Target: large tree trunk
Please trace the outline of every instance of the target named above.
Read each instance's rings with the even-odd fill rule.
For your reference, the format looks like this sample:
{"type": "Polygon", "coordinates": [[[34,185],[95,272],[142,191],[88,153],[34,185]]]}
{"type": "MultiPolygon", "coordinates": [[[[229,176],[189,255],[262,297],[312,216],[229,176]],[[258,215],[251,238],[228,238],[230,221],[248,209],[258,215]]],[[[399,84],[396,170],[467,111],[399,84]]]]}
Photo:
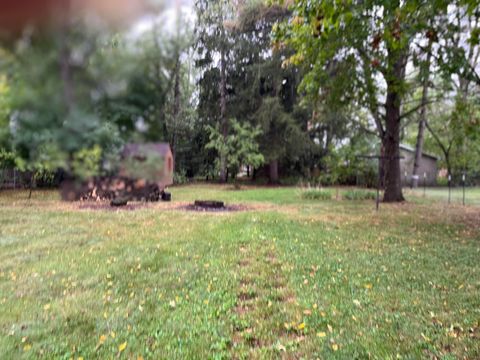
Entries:
{"type": "MultiPolygon", "coordinates": [[[[228,126],[226,116],[226,66],[225,53],[223,48],[221,52],[220,73],[221,78],[220,81],[220,112],[221,130],[224,142],[225,142],[228,134],[228,126]]],[[[220,182],[227,182],[227,173],[226,154],[221,152],[220,157],[220,182]]]]}
{"type": "Polygon", "coordinates": [[[174,73],[175,78],[174,85],[174,101],[172,118],[173,122],[172,131],[172,141],[171,139],[172,145],[172,153],[175,164],[176,162],[177,138],[177,127],[180,110],[180,95],[181,97],[180,88],[180,56],[178,55],[174,70],[175,74],[174,73]]]}
{"type": "Polygon", "coordinates": [[[278,161],[276,158],[275,160],[271,160],[269,164],[269,179],[270,183],[274,184],[278,183],[278,161]]]}
{"type": "Polygon", "coordinates": [[[405,76],[406,58],[406,54],[400,54],[395,52],[389,51],[389,56],[397,56],[393,65],[393,69],[392,77],[387,78],[386,118],[386,122],[384,142],[385,152],[385,185],[384,202],[400,202],[405,200],[403,196],[401,182],[400,159],[400,153],[399,149],[400,141],[400,120],[401,102],[400,85],[405,76]]]}
{"type": "Polygon", "coordinates": [[[430,72],[431,46],[431,42],[430,40],[425,67],[423,77],[423,84],[421,105],[420,116],[417,139],[416,143],[414,165],[412,175],[412,188],[417,188],[419,181],[419,173],[420,163],[422,158],[424,138],[424,134],[426,125],[426,116],[428,96],[429,78],[430,72]]]}

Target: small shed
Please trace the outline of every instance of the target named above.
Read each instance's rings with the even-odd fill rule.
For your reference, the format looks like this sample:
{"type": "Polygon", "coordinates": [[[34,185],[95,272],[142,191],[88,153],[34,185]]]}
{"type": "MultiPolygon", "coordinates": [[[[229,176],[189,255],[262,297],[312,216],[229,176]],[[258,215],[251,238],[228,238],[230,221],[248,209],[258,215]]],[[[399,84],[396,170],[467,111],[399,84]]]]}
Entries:
{"type": "MultiPolygon", "coordinates": [[[[426,174],[426,180],[425,182],[427,186],[435,186],[437,178],[438,172],[438,165],[437,167],[438,157],[423,152],[422,155],[418,172],[419,178],[419,185],[423,185],[424,181],[424,174],[426,174]]],[[[405,187],[411,185],[412,179],[413,170],[415,158],[415,150],[414,148],[404,144],[400,144],[400,154],[403,158],[400,160],[400,164],[402,177],[402,183],[405,187]]]]}
{"type": "Polygon", "coordinates": [[[156,143],[134,144],[126,144],[123,150],[122,155],[123,162],[120,171],[120,175],[127,177],[156,183],[162,190],[169,185],[173,184],[174,161],[172,152],[169,143],[156,143]]]}

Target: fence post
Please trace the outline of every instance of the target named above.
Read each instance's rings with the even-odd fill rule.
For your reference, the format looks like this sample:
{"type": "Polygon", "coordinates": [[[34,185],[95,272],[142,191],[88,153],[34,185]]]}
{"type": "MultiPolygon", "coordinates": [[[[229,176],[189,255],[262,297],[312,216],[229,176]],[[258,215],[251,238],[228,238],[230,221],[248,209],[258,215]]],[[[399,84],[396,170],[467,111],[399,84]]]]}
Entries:
{"type": "Polygon", "coordinates": [[[424,172],[423,180],[424,190],[423,196],[426,197],[426,186],[427,174],[428,173],[424,172]]]}
{"type": "Polygon", "coordinates": [[[463,193],[463,204],[465,207],[465,191],[466,175],[464,172],[462,176],[463,193]]]}

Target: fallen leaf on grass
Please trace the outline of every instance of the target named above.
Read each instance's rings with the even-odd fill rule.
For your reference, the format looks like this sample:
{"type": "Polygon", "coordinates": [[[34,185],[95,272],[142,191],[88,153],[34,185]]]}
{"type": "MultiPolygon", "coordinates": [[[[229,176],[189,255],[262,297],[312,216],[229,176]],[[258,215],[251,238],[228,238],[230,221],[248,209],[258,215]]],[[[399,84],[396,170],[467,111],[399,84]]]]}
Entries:
{"type": "Polygon", "coordinates": [[[126,349],[127,345],[127,342],[123,342],[125,343],[120,344],[118,348],[119,353],[120,352],[122,352],[126,349]]]}
{"type": "Polygon", "coordinates": [[[326,337],[326,333],[324,332],[319,332],[318,331],[317,336],[321,338],[326,337]]]}

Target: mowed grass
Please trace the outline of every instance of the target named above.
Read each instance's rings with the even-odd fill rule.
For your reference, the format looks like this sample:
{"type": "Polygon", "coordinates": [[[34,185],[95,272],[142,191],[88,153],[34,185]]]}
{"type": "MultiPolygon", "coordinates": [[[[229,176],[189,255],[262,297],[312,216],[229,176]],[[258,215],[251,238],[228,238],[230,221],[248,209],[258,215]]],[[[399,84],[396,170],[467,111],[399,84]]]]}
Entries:
{"type": "Polygon", "coordinates": [[[34,192],[32,200],[27,200],[27,192],[0,192],[0,358],[115,359],[259,358],[382,359],[480,359],[480,208],[471,206],[451,206],[410,196],[415,201],[399,205],[382,204],[380,213],[375,212],[373,201],[321,200],[306,200],[296,188],[245,188],[238,191],[215,185],[172,187],[173,202],[139,206],[133,210],[110,210],[60,202],[55,191],[34,192]],[[216,199],[245,206],[245,211],[222,213],[187,212],[181,207],[195,199],[216,199]]]}
{"type": "MultiPolygon", "coordinates": [[[[414,190],[406,189],[407,195],[412,195],[418,197],[424,197],[429,200],[433,200],[444,203],[448,203],[449,193],[448,188],[444,187],[440,187],[426,188],[425,191],[422,187],[418,187],[420,188],[414,190]]],[[[480,187],[465,187],[465,204],[468,205],[480,206],[480,187]]],[[[450,202],[453,204],[463,204],[463,200],[464,192],[462,186],[452,187],[450,191],[450,202]]]]}

